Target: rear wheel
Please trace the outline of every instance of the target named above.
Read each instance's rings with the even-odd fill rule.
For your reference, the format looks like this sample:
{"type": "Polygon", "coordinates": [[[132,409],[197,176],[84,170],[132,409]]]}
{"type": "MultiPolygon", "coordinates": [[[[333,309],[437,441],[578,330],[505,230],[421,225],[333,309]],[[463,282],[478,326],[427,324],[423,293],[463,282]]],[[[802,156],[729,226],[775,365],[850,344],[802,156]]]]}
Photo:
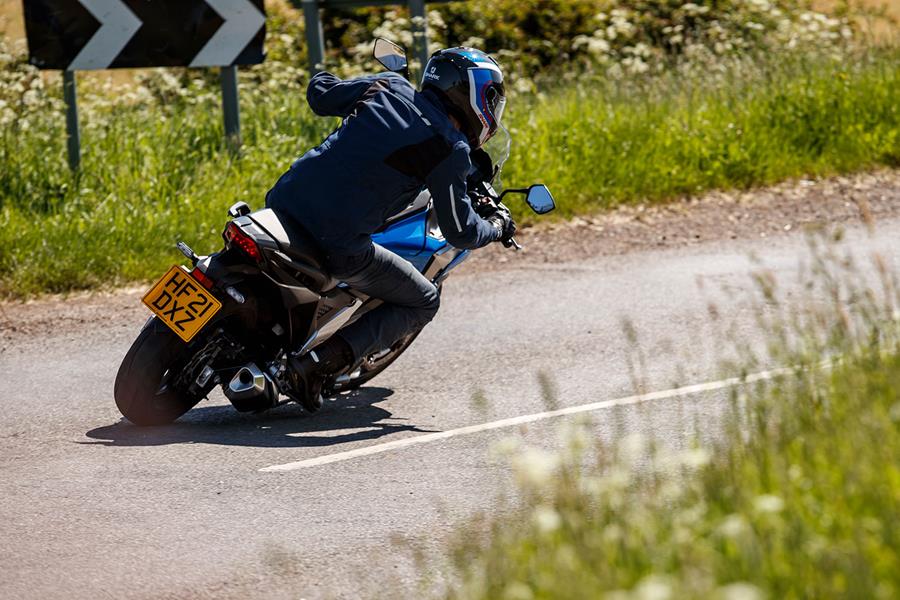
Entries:
{"type": "Polygon", "coordinates": [[[141,332],[125,356],[117,374],[114,390],[116,404],[123,416],[136,425],[158,425],[171,423],[198,403],[203,396],[190,396],[174,388],[173,384],[190,357],[190,347],[182,341],[164,324],[153,318],[141,332]]]}

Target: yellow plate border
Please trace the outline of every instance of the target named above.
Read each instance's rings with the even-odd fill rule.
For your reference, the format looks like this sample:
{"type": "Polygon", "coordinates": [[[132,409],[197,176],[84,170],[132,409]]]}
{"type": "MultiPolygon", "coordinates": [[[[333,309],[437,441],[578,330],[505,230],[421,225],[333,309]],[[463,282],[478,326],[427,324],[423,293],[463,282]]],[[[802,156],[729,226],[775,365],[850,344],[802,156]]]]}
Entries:
{"type": "Polygon", "coordinates": [[[222,305],[212,292],[204,287],[186,268],[181,265],[173,265],[145,294],[142,298],[142,303],[161,321],[183,341],[186,343],[191,341],[205,326],[212,317],[221,309],[222,305]],[[157,291],[160,287],[164,287],[166,283],[172,276],[176,272],[184,276],[190,281],[194,283],[198,291],[202,291],[204,295],[208,297],[214,309],[210,311],[209,308],[203,312],[202,319],[199,324],[189,336],[179,330],[165,318],[159,314],[158,310],[164,312],[160,309],[156,309],[147,299],[157,291]]]}

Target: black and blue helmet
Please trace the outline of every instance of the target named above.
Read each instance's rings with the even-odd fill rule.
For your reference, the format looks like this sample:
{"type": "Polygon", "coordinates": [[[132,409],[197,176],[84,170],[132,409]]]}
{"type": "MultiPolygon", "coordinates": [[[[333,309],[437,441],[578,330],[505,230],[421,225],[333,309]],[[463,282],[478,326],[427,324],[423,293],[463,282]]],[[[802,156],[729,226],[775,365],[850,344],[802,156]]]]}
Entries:
{"type": "Polygon", "coordinates": [[[499,127],[506,100],[502,71],[496,61],[481,50],[464,47],[458,47],[436,51],[431,57],[425,67],[421,86],[422,90],[431,89],[439,95],[450,113],[459,121],[471,147],[478,148],[494,135],[499,127]]]}

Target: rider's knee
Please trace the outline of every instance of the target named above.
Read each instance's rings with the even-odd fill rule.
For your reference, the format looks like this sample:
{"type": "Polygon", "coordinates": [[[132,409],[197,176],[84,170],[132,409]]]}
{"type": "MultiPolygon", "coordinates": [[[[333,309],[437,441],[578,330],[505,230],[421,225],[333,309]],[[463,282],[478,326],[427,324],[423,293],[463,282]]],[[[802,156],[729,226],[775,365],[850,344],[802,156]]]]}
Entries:
{"type": "Polygon", "coordinates": [[[420,312],[423,323],[423,325],[426,324],[432,320],[438,311],[440,306],[440,294],[435,286],[429,291],[425,298],[426,301],[423,306],[420,312]]]}

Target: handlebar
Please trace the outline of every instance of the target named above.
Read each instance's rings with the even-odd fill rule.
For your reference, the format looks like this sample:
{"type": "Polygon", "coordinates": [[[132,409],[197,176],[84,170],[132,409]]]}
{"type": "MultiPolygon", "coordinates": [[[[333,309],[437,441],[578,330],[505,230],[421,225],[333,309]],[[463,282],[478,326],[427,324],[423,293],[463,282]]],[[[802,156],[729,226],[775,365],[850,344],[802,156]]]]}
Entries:
{"type": "Polygon", "coordinates": [[[512,248],[516,251],[522,250],[522,246],[518,243],[514,237],[510,236],[510,237],[500,240],[504,247],[508,248],[512,248]]]}
{"type": "MultiPolygon", "coordinates": [[[[498,207],[500,198],[486,193],[484,194],[471,194],[474,196],[473,201],[474,207],[476,211],[482,218],[486,218],[492,214],[498,207]]],[[[499,240],[505,248],[512,248],[516,251],[522,250],[522,246],[517,242],[513,236],[509,236],[499,240]]]]}

